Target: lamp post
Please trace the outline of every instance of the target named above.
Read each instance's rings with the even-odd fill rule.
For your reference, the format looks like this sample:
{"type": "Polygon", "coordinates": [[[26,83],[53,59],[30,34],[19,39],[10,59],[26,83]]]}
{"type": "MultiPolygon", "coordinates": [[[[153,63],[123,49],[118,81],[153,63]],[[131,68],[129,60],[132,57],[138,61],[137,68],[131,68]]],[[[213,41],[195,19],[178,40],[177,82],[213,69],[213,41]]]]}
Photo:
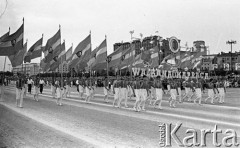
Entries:
{"type": "Polygon", "coordinates": [[[231,71],[233,72],[232,58],[232,44],[236,44],[237,42],[232,40],[231,41],[227,41],[226,44],[230,44],[231,46],[231,59],[230,63],[231,71]]]}

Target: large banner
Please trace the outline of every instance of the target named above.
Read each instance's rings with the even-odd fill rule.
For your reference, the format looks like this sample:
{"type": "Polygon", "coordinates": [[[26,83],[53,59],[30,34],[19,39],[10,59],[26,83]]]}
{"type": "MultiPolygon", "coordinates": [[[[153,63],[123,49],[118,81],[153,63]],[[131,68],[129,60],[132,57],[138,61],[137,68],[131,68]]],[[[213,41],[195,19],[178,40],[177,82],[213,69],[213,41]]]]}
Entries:
{"type": "Polygon", "coordinates": [[[160,76],[162,78],[183,78],[181,79],[190,78],[201,78],[208,79],[208,73],[198,72],[189,72],[185,71],[181,72],[176,70],[173,71],[169,70],[151,69],[143,68],[138,68],[134,67],[133,69],[132,67],[132,71],[135,77],[137,76],[141,76],[141,77],[145,76],[154,78],[155,77],[160,76]]]}

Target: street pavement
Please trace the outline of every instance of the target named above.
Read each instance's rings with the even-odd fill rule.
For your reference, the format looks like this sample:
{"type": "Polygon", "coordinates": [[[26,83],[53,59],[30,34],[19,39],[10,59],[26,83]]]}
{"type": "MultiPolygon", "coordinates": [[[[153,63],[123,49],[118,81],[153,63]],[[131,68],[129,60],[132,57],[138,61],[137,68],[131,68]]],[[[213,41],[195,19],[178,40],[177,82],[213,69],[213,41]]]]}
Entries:
{"type": "MultiPolygon", "coordinates": [[[[181,104],[177,104],[177,108],[170,108],[167,99],[170,95],[164,95],[163,110],[159,110],[147,105],[146,111],[138,112],[133,111],[134,98],[128,101],[129,108],[118,108],[112,107],[113,96],[109,98],[110,102],[108,103],[104,102],[102,88],[97,88],[95,96],[90,104],[86,104],[84,100],[79,98],[75,88],[73,90],[71,98],[65,98],[63,102],[64,106],[57,106],[55,102],[56,100],[52,98],[50,88],[44,88],[44,93],[40,95],[39,102],[34,101],[32,95],[28,94],[26,98],[24,98],[24,108],[20,109],[15,107],[15,89],[13,85],[11,85],[6,88],[6,94],[5,101],[0,104],[9,109],[8,112],[20,114],[22,116],[16,115],[20,119],[14,120],[16,125],[21,118],[22,117],[26,117],[32,122],[40,124],[46,128],[48,128],[56,133],[61,133],[59,137],[63,137],[71,143],[62,143],[60,147],[133,147],[159,147],[159,129],[158,125],[161,123],[171,123],[175,125],[177,123],[183,123],[177,134],[181,140],[189,134],[186,134],[186,130],[190,128],[198,130],[198,139],[200,139],[200,129],[213,129],[215,125],[224,132],[228,129],[233,129],[237,132],[239,138],[240,131],[240,103],[239,99],[240,93],[237,89],[227,89],[228,92],[226,96],[226,103],[222,104],[203,104],[202,106],[196,105],[190,102],[186,102],[181,104]],[[71,140],[75,138],[78,140],[71,140]]],[[[60,140],[52,140],[53,145],[49,146],[45,145],[44,147],[58,147],[59,141],[65,141],[60,138],[60,140]]],[[[206,137],[207,143],[207,147],[213,146],[211,134],[206,137]]],[[[19,137],[25,137],[23,131],[18,132],[19,137]]],[[[29,146],[37,147],[38,144],[31,142],[29,146]]],[[[220,135],[217,139],[221,141],[224,135],[220,135]]],[[[46,131],[41,126],[35,125],[40,128],[41,131],[46,131]]],[[[172,141],[173,147],[177,147],[176,143],[172,141]]],[[[0,120],[0,123],[7,123],[0,120]]],[[[37,137],[41,140],[41,135],[37,137]]],[[[204,93],[204,98],[207,96],[204,93]]],[[[33,123],[27,123],[29,124],[34,125],[33,123]]]]}

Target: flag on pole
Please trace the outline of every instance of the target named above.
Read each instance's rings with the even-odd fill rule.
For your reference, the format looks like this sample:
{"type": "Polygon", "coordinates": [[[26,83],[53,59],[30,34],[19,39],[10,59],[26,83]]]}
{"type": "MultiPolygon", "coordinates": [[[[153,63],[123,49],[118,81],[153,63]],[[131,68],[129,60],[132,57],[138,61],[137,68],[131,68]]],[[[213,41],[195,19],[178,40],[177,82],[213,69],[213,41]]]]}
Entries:
{"type": "Polygon", "coordinates": [[[15,67],[20,65],[23,64],[24,56],[26,55],[27,51],[27,42],[26,42],[21,50],[19,50],[17,54],[8,56],[9,59],[12,65],[12,67],[15,67]]]}
{"type": "Polygon", "coordinates": [[[90,33],[87,37],[78,44],[73,53],[72,60],[69,65],[70,68],[79,68],[84,69],[87,65],[87,61],[85,60],[89,60],[91,52],[91,35],[90,33]],[[79,67],[80,66],[82,67],[79,67]]]}
{"type": "Polygon", "coordinates": [[[98,70],[105,69],[107,68],[107,60],[106,62],[107,56],[107,43],[106,39],[99,45],[98,50],[96,53],[95,59],[96,58],[92,66],[93,71],[94,70],[98,70]]]}
{"type": "Polygon", "coordinates": [[[0,56],[7,56],[14,55],[14,54],[18,53],[19,50],[23,49],[23,40],[24,28],[24,24],[22,24],[18,30],[14,33],[8,36],[3,38],[0,44],[0,56]]]}
{"type": "Polygon", "coordinates": [[[42,55],[42,44],[43,38],[40,39],[33,44],[28,51],[26,57],[25,55],[24,61],[25,63],[28,62],[30,63],[32,58],[33,59],[43,56],[42,55]]]}
{"type": "Polygon", "coordinates": [[[57,69],[62,62],[63,61],[67,60],[66,59],[65,50],[65,42],[63,42],[59,49],[55,50],[56,51],[53,56],[53,58],[50,62],[50,71],[53,71],[57,69]]]}
{"type": "Polygon", "coordinates": [[[67,50],[66,55],[66,61],[67,63],[71,61],[72,59],[72,46],[67,50]]]}
{"type": "Polygon", "coordinates": [[[95,63],[96,58],[96,54],[99,48],[97,47],[91,52],[89,61],[87,63],[87,67],[85,67],[86,71],[89,71],[93,65],[94,61],[95,63]]]}
{"type": "Polygon", "coordinates": [[[60,29],[59,29],[56,34],[49,39],[48,40],[45,47],[44,51],[45,55],[45,63],[46,63],[50,62],[53,58],[55,50],[59,50],[59,49],[61,45],[61,33],[60,29]]]}
{"type": "Polygon", "coordinates": [[[141,68],[146,67],[153,68],[159,66],[159,50],[158,46],[156,46],[152,48],[151,49],[142,51],[140,55],[139,53],[135,58],[135,60],[133,64],[134,67],[138,67],[141,68]]]}
{"type": "Polygon", "coordinates": [[[5,38],[9,36],[9,30],[8,32],[1,36],[0,39],[0,45],[1,43],[5,38]]]}
{"type": "Polygon", "coordinates": [[[132,58],[135,58],[135,45],[133,44],[131,44],[131,46],[123,52],[122,53],[120,64],[120,67],[118,68],[123,69],[127,68],[133,63],[134,59],[132,58]]]}
{"type": "Polygon", "coordinates": [[[109,65],[108,63],[109,68],[115,68],[119,66],[121,59],[123,50],[123,46],[121,46],[117,48],[114,52],[109,55],[108,55],[107,59],[109,63],[109,65]]]}

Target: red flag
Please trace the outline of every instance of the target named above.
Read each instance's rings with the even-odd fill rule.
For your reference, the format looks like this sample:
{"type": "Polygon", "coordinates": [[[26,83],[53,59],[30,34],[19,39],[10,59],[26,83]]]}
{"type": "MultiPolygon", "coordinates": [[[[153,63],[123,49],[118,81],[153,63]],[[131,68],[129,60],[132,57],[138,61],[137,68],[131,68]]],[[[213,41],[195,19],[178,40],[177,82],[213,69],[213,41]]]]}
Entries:
{"type": "Polygon", "coordinates": [[[19,50],[23,49],[23,40],[24,28],[24,24],[22,24],[20,28],[14,33],[8,36],[3,39],[2,40],[0,43],[0,56],[6,56],[15,55],[19,50]]]}

